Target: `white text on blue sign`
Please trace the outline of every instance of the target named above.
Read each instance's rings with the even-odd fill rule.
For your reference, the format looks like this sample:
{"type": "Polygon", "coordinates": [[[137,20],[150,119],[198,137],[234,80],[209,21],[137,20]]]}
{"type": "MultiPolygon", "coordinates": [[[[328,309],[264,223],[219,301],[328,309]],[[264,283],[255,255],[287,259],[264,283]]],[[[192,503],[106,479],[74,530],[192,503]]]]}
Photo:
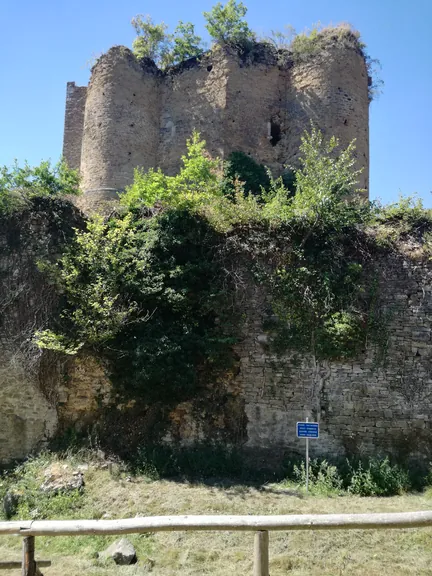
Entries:
{"type": "Polygon", "coordinates": [[[319,438],[319,423],[311,422],[297,422],[297,437],[302,438],[319,438]]]}

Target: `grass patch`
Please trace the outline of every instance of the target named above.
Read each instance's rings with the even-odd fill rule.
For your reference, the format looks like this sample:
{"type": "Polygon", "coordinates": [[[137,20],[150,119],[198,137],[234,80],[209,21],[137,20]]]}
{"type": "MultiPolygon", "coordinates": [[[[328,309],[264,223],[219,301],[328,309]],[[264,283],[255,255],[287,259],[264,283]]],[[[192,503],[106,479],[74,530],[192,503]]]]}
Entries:
{"type": "MultiPolygon", "coordinates": [[[[67,518],[120,518],[153,515],[196,514],[278,514],[397,512],[430,509],[432,502],[431,488],[422,493],[383,498],[362,497],[345,492],[345,497],[334,496],[330,498],[321,494],[306,497],[297,490],[287,489],[289,484],[264,484],[253,487],[233,482],[228,487],[209,483],[167,480],[150,481],[146,476],[129,476],[126,469],[112,476],[102,462],[93,461],[85,473],[85,488],[80,497],[80,508],[52,507],[55,500],[66,502],[61,494],[52,498],[50,507],[43,507],[44,517],[67,518]]],[[[37,557],[52,560],[53,566],[44,570],[45,576],[77,576],[83,574],[106,576],[117,574],[142,574],[195,576],[209,574],[216,576],[252,574],[253,533],[209,532],[172,532],[128,536],[136,548],[139,560],[136,566],[120,567],[99,560],[96,555],[115,540],[116,536],[37,537],[36,542],[37,557]]],[[[388,576],[429,574],[432,560],[432,529],[414,529],[409,530],[306,532],[275,532],[270,535],[270,571],[273,576],[337,575],[388,576]]],[[[21,539],[17,537],[1,537],[0,542],[0,559],[19,559],[21,539]]],[[[31,460],[27,474],[35,480],[42,477],[43,467],[56,461],[54,456],[45,455],[39,460],[31,460]]],[[[16,517],[24,517],[28,512],[20,508],[16,517]]],[[[60,464],[71,462],[59,459],[60,464]]],[[[80,462],[76,457],[74,465],[80,462]]]]}

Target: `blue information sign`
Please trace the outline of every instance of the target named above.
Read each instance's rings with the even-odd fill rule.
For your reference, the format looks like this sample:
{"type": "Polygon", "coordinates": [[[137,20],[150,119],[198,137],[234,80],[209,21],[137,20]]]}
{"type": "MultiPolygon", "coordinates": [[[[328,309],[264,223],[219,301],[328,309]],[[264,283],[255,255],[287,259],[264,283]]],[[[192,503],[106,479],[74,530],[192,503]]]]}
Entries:
{"type": "Polygon", "coordinates": [[[297,422],[297,437],[302,438],[319,438],[319,423],[309,422],[297,422]]]}

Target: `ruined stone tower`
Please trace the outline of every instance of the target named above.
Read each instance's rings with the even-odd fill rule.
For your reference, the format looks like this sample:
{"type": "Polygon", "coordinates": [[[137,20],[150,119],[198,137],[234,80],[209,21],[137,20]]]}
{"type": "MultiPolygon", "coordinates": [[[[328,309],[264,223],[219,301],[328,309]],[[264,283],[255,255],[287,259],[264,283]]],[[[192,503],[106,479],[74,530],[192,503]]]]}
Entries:
{"type": "Polygon", "coordinates": [[[368,117],[369,113],[368,74],[364,56],[356,43],[329,42],[319,53],[300,59],[290,58],[288,53],[282,64],[280,54],[260,43],[246,57],[231,49],[218,48],[200,58],[187,61],[165,72],[160,71],[151,61],[137,61],[131,51],[124,47],[114,47],[101,57],[93,68],[89,87],[78,87],[68,82],[63,154],[70,166],[81,171],[83,195],[80,200],[82,208],[95,208],[102,202],[117,197],[117,192],[132,182],[134,167],[160,167],[170,175],[178,169],[188,136],[196,129],[206,141],[208,152],[225,159],[232,151],[244,151],[279,175],[287,165],[295,165],[301,136],[312,120],[326,135],[339,137],[344,147],[356,137],[357,168],[363,168],[360,186],[368,190],[369,154],[368,117]]]}

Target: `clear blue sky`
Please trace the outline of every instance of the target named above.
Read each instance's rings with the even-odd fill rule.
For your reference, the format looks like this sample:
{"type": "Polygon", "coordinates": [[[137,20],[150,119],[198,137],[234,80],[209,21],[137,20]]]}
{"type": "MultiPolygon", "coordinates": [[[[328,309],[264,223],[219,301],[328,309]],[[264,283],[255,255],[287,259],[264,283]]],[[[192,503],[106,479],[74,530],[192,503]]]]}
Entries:
{"type": "MultiPolygon", "coordinates": [[[[75,81],[80,85],[87,84],[89,76],[88,60],[116,44],[131,46],[134,35],[129,19],[139,13],[150,14],[156,22],[163,20],[172,27],[180,20],[195,22],[199,34],[205,36],[202,12],[215,4],[215,0],[146,0],[72,0],[0,0],[0,164],[10,164],[14,158],[34,164],[43,159],[57,160],[61,153],[66,81],[75,81]]],[[[381,61],[385,92],[370,106],[371,196],[389,202],[397,199],[399,192],[406,194],[416,193],[423,198],[426,206],[432,207],[432,32],[432,0],[306,0],[300,1],[274,0],[245,0],[249,10],[247,18],[251,27],[262,33],[290,24],[300,31],[318,21],[324,24],[346,21],[359,29],[371,55],[381,61]]]]}

